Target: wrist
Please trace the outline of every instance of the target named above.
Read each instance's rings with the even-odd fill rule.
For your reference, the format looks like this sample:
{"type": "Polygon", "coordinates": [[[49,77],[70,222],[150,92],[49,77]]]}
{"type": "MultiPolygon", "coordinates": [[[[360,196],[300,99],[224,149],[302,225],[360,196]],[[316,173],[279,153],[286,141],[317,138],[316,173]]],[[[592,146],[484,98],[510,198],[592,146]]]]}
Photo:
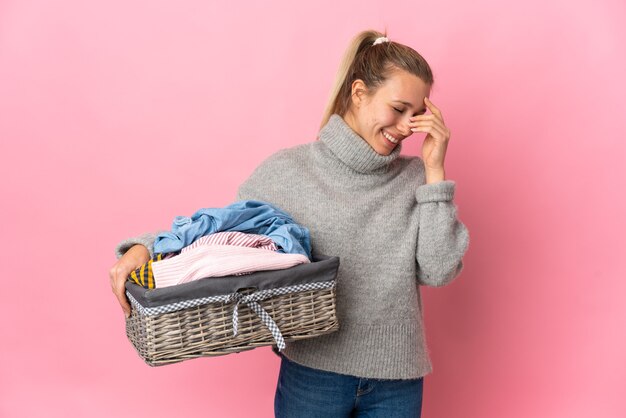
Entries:
{"type": "Polygon", "coordinates": [[[443,169],[427,169],[425,173],[426,179],[426,184],[430,184],[445,180],[445,170],[443,169]]]}
{"type": "Polygon", "coordinates": [[[135,244],[129,249],[127,253],[130,253],[130,257],[132,257],[140,266],[150,260],[150,255],[149,251],[145,245],[141,244],[135,244]]]}

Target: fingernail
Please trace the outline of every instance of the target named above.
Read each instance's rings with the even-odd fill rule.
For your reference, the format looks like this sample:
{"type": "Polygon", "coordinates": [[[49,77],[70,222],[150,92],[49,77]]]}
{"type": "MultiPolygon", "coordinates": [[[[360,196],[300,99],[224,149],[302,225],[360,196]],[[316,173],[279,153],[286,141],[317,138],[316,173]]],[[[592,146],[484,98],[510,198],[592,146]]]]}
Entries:
{"type": "Polygon", "coordinates": [[[130,317],[130,313],[125,313],[125,317],[128,318],[130,317]]]}

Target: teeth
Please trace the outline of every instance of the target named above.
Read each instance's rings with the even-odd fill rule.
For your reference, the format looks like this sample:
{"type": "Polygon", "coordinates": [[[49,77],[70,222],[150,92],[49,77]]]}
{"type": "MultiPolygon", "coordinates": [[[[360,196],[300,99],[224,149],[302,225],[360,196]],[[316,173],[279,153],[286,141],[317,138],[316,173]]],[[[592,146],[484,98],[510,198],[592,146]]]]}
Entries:
{"type": "Polygon", "coordinates": [[[385,131],[381,131],[386,138],[389,139],[392,143],[396,144],[399,142],[395,138],[386,133],[385,131]]]}

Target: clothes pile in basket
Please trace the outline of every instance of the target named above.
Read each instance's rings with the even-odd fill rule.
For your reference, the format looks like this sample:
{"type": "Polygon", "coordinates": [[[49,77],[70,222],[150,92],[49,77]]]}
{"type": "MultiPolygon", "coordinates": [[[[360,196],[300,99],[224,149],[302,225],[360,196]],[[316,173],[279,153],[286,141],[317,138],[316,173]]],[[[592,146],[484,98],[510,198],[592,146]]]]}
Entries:
{"type": "Polygon", "coordinates": [[[132,307],[130,316],[126,318],[126,333],[139,355],[151,366],[168,364],[203,356],[223,355],[270,345],[279,352],[285,349],[288,342],[329,334],[339,329],[335,301],[336,278],[339,266],[339,257],[317,253],[313,256],[309,229],[298,224],[286,213],[271,204],[256,200],[240,200],[222,209],[201,209],[190,217],[175,217],[171,231],[148,233],[139,238],[126,239],[115,247],[119,259],[132,246],[140,244],[147,248],[152,259],[133,272],[125,283],[126,295],[132,307]]]}
{"type": "Polygon", "coordinates": [[[295,222],[287,213],[268,203],[254,200],[241,200],[223,208],[200,209],[190,217],[179,216],[174,219],[171,231],[159,234],[154,242],[152,259],[131,273],[128,279],[146,289],[162,288],[209,277],[218,277],[249,274],[258,271],[287,269],[296,265],[311,262],[311,248],[309,230],[295,222]]]}

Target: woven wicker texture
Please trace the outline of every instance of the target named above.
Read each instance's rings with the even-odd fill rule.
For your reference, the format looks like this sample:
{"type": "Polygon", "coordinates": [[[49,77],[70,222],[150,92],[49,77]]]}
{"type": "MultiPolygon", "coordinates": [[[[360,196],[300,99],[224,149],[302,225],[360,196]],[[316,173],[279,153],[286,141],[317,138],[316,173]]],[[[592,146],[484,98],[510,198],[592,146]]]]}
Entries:
{"type": "MultiPolygon", "coordinates": [[[[223,355],[275,344],[272,334],[253,310],[241,303],[238,308],[238,334],[234,337],[232,318],[235,301],[227,303],[210,303],[178,311],[149,316],[139,314],[136,309],[131,310],[131,315],[126,321],[126,332],[129,339],[141,357],[151,366],[170,364],[199,357],[223,355]]],[[[338,330],[339,326],[335,313],[335,286],[331,288],[298,292],[272,297],[258,302],[277,324],[286,342],[323,335],[338,330]]],[[[253,293],[254,289],[245,289],[240,293],[245,294],[253,293]]]]}

